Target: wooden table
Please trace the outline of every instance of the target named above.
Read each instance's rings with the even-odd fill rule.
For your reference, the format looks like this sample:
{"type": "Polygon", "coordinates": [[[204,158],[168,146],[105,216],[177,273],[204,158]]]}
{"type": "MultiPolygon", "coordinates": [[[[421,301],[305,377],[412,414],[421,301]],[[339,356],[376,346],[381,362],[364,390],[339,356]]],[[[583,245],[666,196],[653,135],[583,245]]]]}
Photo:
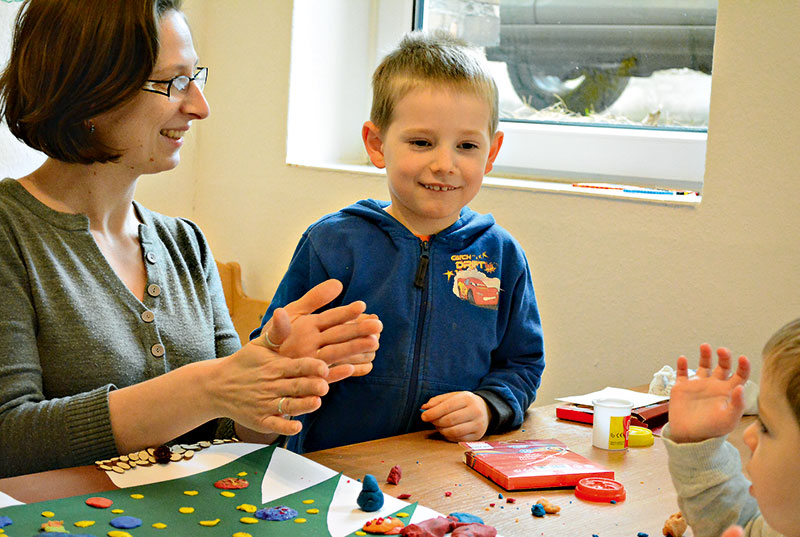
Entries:
{"type": "MultiPolygon", "coordinates": [[[[657,437],[652,447],[629,449],[625,452],[608,452],[591,446],[591,426],[555,419],[555,405],[530,409],[522,429],[490,439],[556,438],[567,444],[572,450],[612,469],[627,491],[627,500],[616,505],[587,502],[576,499],[572,489],[508,492],[466,466],[462,461],[463,448],[443,440],[434,433],[420,432],[306,454],[308,458],[353,478],[361,478],[367,473],[375,475],[385,493],[396,496],[402,493],[412,494],[410,500],[445,514],[457,511],[472,513],[481,517],[506,537],[526,536],[635,537],[640,532],[659,537],[665,518],[678,510],[675,492],[668,473],[666,452],[662,440],[657,437]],[[562,508],[560,514],[537,518],[531,516],[530,507],[538,498],[546,498],[562,508]],[[404,474],[398,485],[386,484],[385,479],[393,465],[400,465],[404,474]],[[505,503],[508,497],[515,498],[515,503],[505,503]]],[[[108,490],[116,488],[106,476],[91,465],[4,479],[0,479],[0,490],[26,503],[108,490]]],[[[746,417],[731,436],[731,441],[745,453],[740,433],[753,419],[746,417]]]]}

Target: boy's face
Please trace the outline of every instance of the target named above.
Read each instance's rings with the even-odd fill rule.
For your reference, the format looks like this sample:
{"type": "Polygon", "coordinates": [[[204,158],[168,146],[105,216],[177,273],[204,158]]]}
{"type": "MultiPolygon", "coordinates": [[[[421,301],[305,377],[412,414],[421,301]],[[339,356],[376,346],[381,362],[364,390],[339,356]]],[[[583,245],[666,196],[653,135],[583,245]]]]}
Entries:
{"type": "Polygon", "coordinates": [[[396,103],[391,124],[381,132],[370,122],[366,123],[362,132],[366,147],[372,161],[379,168],[386,168],[391,201],[387,211],[416,235],[430,235],[445,229],[458,219],[461,209],[469,203],[479,191],[484,174],[490,170],[502,142],[503,133],[489,134],[490,108],[486,101],[467,91],[428,85],[413,89],[396,103]]]}
{"type": "Polygon", "coordinates": [[[746,429],[743,436],[744,442],[752,452],[751,458],[746,467],[748,476],[752,483],[750,493],[758,501],[759,507],[767,523],[774,529],[786,536],[800,536],[800,489],[796,484],[800,482],[800,427],[785,395],[785,387],[775,379],[775,374],[765,370],[762,376],[759,398],[759,419],[746,429]]]}

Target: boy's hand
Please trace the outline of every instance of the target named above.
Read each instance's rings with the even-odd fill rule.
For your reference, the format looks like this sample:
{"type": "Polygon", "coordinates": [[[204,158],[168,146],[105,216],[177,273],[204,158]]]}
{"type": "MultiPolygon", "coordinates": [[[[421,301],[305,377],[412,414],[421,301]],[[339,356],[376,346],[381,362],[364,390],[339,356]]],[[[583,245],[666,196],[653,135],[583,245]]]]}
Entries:
{"type": "Polygon", "coordinates": [[[253,340],[288,357],[312,357],[321,359],[331,366],[327,381],[334,382],[352,375],[364,375],[371,371],[382,325],[377,316],[364,314],[366,305],[360,301],[328,310],[319,314],[312,313],[330,302],[342,291],[342,284],[336,280],[328,280],[311,289],[304,296],[282,308],[276,309],[271,319],[261,332],[269,338],[262,337],[253,340]]]}
{"type": "Polygon", "coordinates": [[[487,404],[480,396],[468,391],[462,391],[443,394],[433,397],[421,407],[424,411],[421,416],[423,421],[432,423],[441,434],[448,440],[452,442],[469,441],[477,440],[483,437],[488,427],[490,419],[490,412],[487,404]]]}
{"type": "Polygon", "coordinates": [[[678,357],[676,382],[671,391],[669,409],[669,422],[671,438],[677,443],[697,442],[730,433],[736,426],[744,411],[743,385],[749,377],[750,367],[748,359],[744,356],[739,357],[736,372],[731,376],[731,354],[727,348],[717,348],[718,364],[712,371],[712,347],[706,343],[700,346],[700,358],[696,378],[688,379],[688,362],[685,356],[678,357]]]}

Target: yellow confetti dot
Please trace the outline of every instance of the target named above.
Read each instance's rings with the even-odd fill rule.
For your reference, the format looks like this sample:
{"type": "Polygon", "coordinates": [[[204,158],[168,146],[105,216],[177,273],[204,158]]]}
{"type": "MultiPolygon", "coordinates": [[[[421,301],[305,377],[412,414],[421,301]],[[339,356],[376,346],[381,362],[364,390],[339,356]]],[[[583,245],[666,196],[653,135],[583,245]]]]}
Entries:
{"type": "Polygon", "coordinates": [[[252,535],[248,533],[244,532],[235,532],[232,537],[252,537],[252,535]]]}
{"type": "Polygon", "coordinates": [[[368,534],[360,530],[355,532],[355,535],[360,536],[365,536],[368,534]]]}
{"type": "Polygon", "coordinates": [[[54,513],[50,511],[45,511],[40,514],[44,517],[45,517],[49,518],[54,516],[54,513]]]}
{"type": "Polygon", "coordinates": [[[0,534],[6,533],[5,532],[1,527],[0,529],[0,534]]]}
{"type": "Polygon", "coordinates": [[[198,495],[198,491],[194,490],[186,490],[188,491],[184,491],[184,494],[188,496],[194,496],[198,495]]]}
{"type": "Polygon", "coordinates": [[[124,510],[119,508],[117,508],[111,510],[111,513],[116,514],[120,514],[124,513],[124,510]]]}
{"type": "Polygon", "coordinates": [[[399,512],[395,515],[399,518],[405,518],[409,516],[409,514],[404,512],[399,512]]]}
{"type": "Polygon", "coordinates": [[[129,496],[133,499],[142,499],[145,497],[141,494],[132,494],[129,496]]]}
{"type": "Polygon", "coordinates": [[[317,514],[319,513],[319,509],[315,508],[312,508],[305,511],[309,514],[317,514]]]}
{"type": "Polygon", "coordinates": [[[316,501],[312,499],[305,499],[307,500],[303,500],[302,503],[307,504],[312,504],[316,501]]]}
{"type": "Polygon", "coordinates": [[[83,520],[82,521],[78,521],[73,524],[77,527],[84,528],[89,527],[95,524],[95,521],[83,520]]]}
{"type": "Polygon", "coordinates": [[[163,523],[158,522],[152,524],[152,527],[158,529],[163,529],[167,527],[167,525],[163,523]]]}
{"type": "Polygon", "coordinates": [[[220,521],[219,517],[218,519],[210,520],[199,521],[200,525],[209,527],[216,526],[220,521]]]}
{"type": "Polygon", "coordinates": [[[258,508],[254,505],[248,504],[244,504],[237,506],[236,510],[246,511],[244,512],[250,513],[254,513],[257,509],[258,508]]]}
{"type": "Polygon", "coordinates": [[[308,521],[304,518],[296,518],[292,520],[298,524],[307,522],[308,521]]]}
{"type": "Polygon", "coordinates": [[[131,537],[133,536],[129,533],[124,531],[120,531],[114,530],[107,533],[108,537],[131,537]]]}
{"type": "Polygon", "coordinates": [[[230,498],[235,497],[235,493],[234,493],[230,491],[224,490],[220,492],[220,495],[230,498]]]}
{"type": "Polygon", "coordinates": [[[251,517],[242,517],[241,519],[240,517],[240,522],[247,524],[254,524],[258,523],[258,519],[251,517]]]}
{"type": "Polygon", "coordinates": [[[190,514],[194,512],[196,510],[192,507],[180,507],[179,510],[180,513],[186,514],[190,514]]]}
{"type": "Polygon", "coordinates": [[[240,477],[244,477],[249,474],[246,473],[248,472],[243,472],[245,471],[238,473],[237,476],[240,477]]]}

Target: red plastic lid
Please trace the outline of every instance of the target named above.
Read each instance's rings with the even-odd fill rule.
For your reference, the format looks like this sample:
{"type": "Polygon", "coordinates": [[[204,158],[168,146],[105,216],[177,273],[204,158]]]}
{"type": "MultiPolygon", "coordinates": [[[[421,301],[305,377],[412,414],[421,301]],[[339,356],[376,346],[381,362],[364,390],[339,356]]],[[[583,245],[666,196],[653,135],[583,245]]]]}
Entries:
{"type": "Polygon", "coordinates": [[[611,479],[598,477],[587,477],[579,481],[575,489],[575,496],[581,499],[596,502],[609,502],[613,501],[618,502],[624,501],[626,497],[626,492],[624,486],[620,483],[611,479]]]}

